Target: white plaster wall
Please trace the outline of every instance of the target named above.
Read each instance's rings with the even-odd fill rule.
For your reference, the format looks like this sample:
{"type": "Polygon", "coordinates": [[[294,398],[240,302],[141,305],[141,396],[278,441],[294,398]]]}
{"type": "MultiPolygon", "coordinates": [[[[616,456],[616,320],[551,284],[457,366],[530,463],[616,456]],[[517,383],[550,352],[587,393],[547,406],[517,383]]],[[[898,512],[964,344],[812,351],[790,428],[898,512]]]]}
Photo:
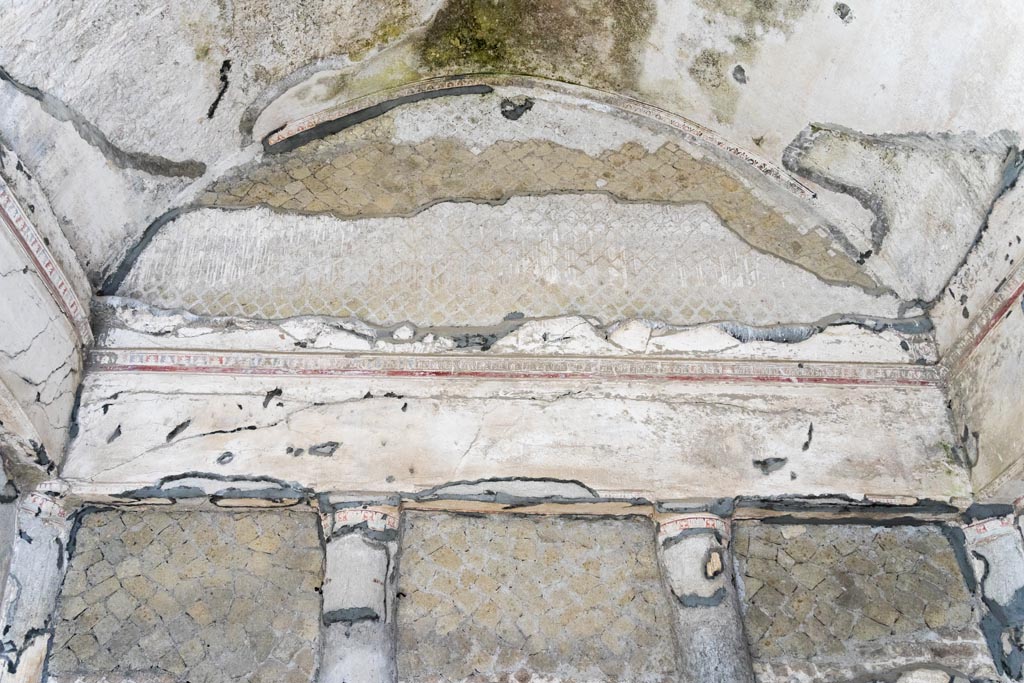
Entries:
{"type": "Polygon", "coordinates": [[[968,254],[963,264],[950,281],[946,292],[940,296],[931,312],[936,329],[936,340],[942,353],[951,349],[958,338],[969,333],[969,328],[980,315],[984,317],[983,309],[988,303],[1005,299],[1014,288],[1006,282],[1012,272],[1019,270],[1024,260],[1024,182],[1019,182],[996,202],[988,219],[987,227],[972,250],[968,254]]]}
{"type": "Polygon", "coordinates": [[[68,431],[69,420],[77,386],[81,378],[81,355],[74,329],[25,257],[24,253],[6,230],[0,230],[0,380],[7,388],[33,426],[36,434],[20,434],[22,438],[37,441],[44,448],[49,460],[60,462],[68,431]]]}
{"type": "Polygon", "coordinates": [[[579,480],[609,495],[639,494],[659,498],[842,492],[948,498],[970,492],[965,472],[946,456],[953,437],[946,418],[945,398],[938,387],[858,387],[781,383],[636,382],[595,379],[531,380],[254,377],[192,374],[96,372],[87,377],[79,416],[80,432],[71,447],[63,475],[79,490],[113,493],[155,484],[163,477],[188,471],[239,476],[265,475],[323,490],[372,491],[416,491],[450,481],[500,477],[549,477],[579,480]],[[784,465],[766,473],[752,461],[785,458],[784,465]]]}
{"type": "Polygon", "coordinates": [[[1010,502],[1024,495],[1024,390],[1024,309],[1021,298],[1017,296],[1008,312],[978,347],[952,375],[950,391],[955,411],[954,429],[963,438],[966,432],[966,449],[978,461],[972,473],[973,484],[980,498],[1010,502]]]}

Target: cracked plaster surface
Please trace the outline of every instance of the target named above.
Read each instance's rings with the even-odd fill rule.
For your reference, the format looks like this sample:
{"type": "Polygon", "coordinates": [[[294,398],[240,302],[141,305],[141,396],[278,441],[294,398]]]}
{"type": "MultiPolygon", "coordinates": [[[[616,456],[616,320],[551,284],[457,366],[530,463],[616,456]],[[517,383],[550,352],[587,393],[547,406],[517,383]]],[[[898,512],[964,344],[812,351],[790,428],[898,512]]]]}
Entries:
{"type": "Polygon", "coordinates": [[[187,184],[185,180],[153,177],[141,171],[114,167],[100,152],[81,137],[70,122],[61,122],[48,115],[37,101],[19,92],[8,83],[0,81],[0,138],[4,146],[13,150],[41,188],[66,238],[91,281],[96,284],[107,267],[120,259],[131,243],[141,235],[147,223],[170,207],[187,184]]]}
{"type": "Polygon", "coordinates": [[[323,559],[314,515],[291,512],[251,513],[144,511],[103,511],[87,513],[80,528],[56,610],[53,647],[47,665],[53,681],[98,680],[114,675],[137,681],[184,681],[213,683],[237,680],[291,682],[314,681],[319,638],[320,585],[323,579],[323,559]]]}
{"type": "Polygon", "coordinates": [[[399,578],[398,629],[398,681],[467,681],[533,677],[548,681],[631,681],[641,683],[677,680],[669,602],[661,581],[650,521],[637,519],[585,519],[491,515],[484,517],[412,512],[404,514],[399,578]]]}
{"type": "Polygon", "coordinates": [[[837,492],[859,492],[940,498],[967,493],[965,472],[948,454],[954,438],[947,423],[945,400],[938,387],[869,387],[705,382],[642,384],[606,379],[453,382],[416,379],[336,378],[324,383],[303,378],[149,374],[134,376],[100,372],[87,377],[79,417],[79,435],[72,445],[62,475],[77,486],[113,493],[148,486],[167,475],[196,471],[239,476],[266,475],[321,490],[416,491],[452,481],[507,476],[571,478],[586,482],[599,491],[677,497],[705,494],[708,481],[720,482],[720,495],[837,492]],[[780,458],[786,466],[765,474],[752,460],[780,458]],[[810,423],[814,425],[814,441],[805,450],[810,423]],[[217,461],[226,451],[233,455],[227,462],[217,461]]]}
{"type": "Polygon", "coordinates": [[[70,414],[82,368],[81,352],[76,345],[76,332],[26,259],[21,247],[14,244],[10,234],[0,234],[0,320],[5,321],[0,339],[0,378],[34,427],[35,433],[18,435],[30,441],[36,441],[36,458],[44,465],[61,459],[68,430],[70,414]]]}
{"type": "Polygon", "coordinates": [[[734,526],[734,550],[743,603],[743,618],[758,681],[855,680],[915,666],[941,665],[970,678],[996,676],[988,648],[979,628],[980,605],[971,595],[950,543],[938,528],[756,524],[740,522],[734,526]]]}

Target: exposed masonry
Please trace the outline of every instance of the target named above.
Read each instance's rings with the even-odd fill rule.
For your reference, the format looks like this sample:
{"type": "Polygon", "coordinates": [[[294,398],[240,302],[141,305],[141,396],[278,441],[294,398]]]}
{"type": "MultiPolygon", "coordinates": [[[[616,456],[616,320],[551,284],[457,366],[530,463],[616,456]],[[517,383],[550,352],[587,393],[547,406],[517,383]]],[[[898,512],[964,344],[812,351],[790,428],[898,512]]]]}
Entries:
{"type": "Polygon", "coordinates": [[[796,679],[835,680],[848,677],[852,671],[860,676],[881,675],[901,666],[941,665],[971,680],[995,675],[988,648],[980,629],[981,605],[971,594],[954,551],[941,528],[854,526],[740,523],[734,526],[739,583],[744,602],[744,621],[759,681],[787,681],[796,679]]]}
{"type": "Polygon", "coordinates": [[[464,517],[440,513],[405,513],[399,574],[398,633],[398,680],[405,681],[496,679],[534,675],[542,679],[650,682],[676,680],[669,606],[661,587],[650,521],[604,519],[524,518],[511,515],[464,517]]]}
{"type": "MultiPolygon", "coordinates": [[[[410,216],[445,200],[503,202],[514,196],[575,192],[607,194],[620,200],[675,203],[706,202],[726,225],[754,247],[801,265],[828,281],[847,282],[878,291],[878,285],[850,259],[834,250],[831,238],[818,228],[819,217],[775,186],[748,177],[749,170],[730,159],[711,154],[679,133],[637,118],[598,111],[590,101],[572,102],[544,90],[530,91],[533,106],[521,120],[510,121],[502,113],[502,104],[509,96],[521,101],[522,95],[508,88],[492,95],[422,103],[411,109],[390,113],[236,170],[216,183],[201,198],[200,205],[230,208],[268,206],[281,211],[330,214],[340,217],[410,216]],[[587,136],[582,130],[603,127],[604,136],[587,136]],[[447,121],[449,128],[432,131],[433,121],[447,121]],[[433,134],[416,134],[424,126],[433,134]]],[[[330,125],[340,125],[348,120],[344,116],[330,125]]]]}
{"type": "Polygon", "coordinates": [[[235,680],[303,682],[315,679],[319,638],[320,589],[323,561],[315,516],[307,513],[218,513],[145,511],[98,511],[85,515],[76,533],[75,545],[54,618],[54,633],[47,671],[57,681],[113,675],[136,679],[152,677],[168,681],[215,682],[235,680]]]}
{"type": "Polygon", "coordinates": [[[133,266],[118,292],[163,308],[185,308],[199,314],[277,319],[302,315],[354,316],[388,326],[407,320],[422,326],[494,324],[514,310],[533,318],[573,312],[609,320],[649,316],[681,325],[741,318],[750,323],[809,322],[840,313],[897,319],[906,307],[889,294],[874,295],[854,286],[827,283],[801,267],[751,247],[724,226],[704,203],[677,205],[618,202],[604,195],[561,194],[516,197],[498,206],[461,202],[443,202],[411,217],[342,220],[331,216],[281,215],[262,207],[235,211],[202,209],[184,214],[156,236],[133,266]]]}
{"type": "Polygon", "coordinates": [[[96,125],[88,121],[62,101],[38,89],[20,82],[13,78],[7,71],[0,67],[0,80],[8,82],[20,92],[39,101],[47,114],[59,121],[71,123],[82,139],[95,147],[112,163],[121,168],[128,169],[136,169],[153,175],[162,176],[196,178],[200,177],[206,172],[206,165],[197,161],[175,161],[143,152],[128,152],[114,145],[96,125]]]}
{"type": "MultiPolygon", "coordinates": [[[[749,655],[759,681],[828,679],[883,683],[995,681],[990,645],[1000,668],[1019,662],[1012,649],[1019,622],[1011,595],[1024,593],[1018,558],[1024,557],[1024,539],[1008,506],[976,506],[961,517],[954,508],[925,502],[903,507],[850,500],[709,501],[705,505],[601,500],[577,482],[526,480],[455,483],[414,496],[369,500],[357,494],[321,494],[317,500],[326,530],[317,542],[312,515],[295,512],[205,512],[180,502],[178,511],[149,507],[128,511],[82,511],[66,543],[70,564],[53,624],[27,635],[25,648],[8,645],[16,668],[46,670],[53,681],[71,680],[59,668],[79,650],[94,656],[93,640],[117,644],[117,634],[106,640],[108,615],[59,645],[73,626],[60,618],[76,600],[92,602],[75,620],[132,606],[130,621],[152,609],[157,617],[136,625],[130,645],[147,651],[145,674],[191,651],[175,644],[174,628],[216,610],[219,590],[195,600],[201,589],[190,592],[192,607],[180,612],[173,599],[184,582],[229,577],[237,599],[240,575],[258,574],[263,552],[279,586],[243,602],[250,609],[271,611],[266,618],[235,619],[234,606],[215,634],[221,647],[239,637],[273,637],[286,613],[305,624],[319,612],[316,681],[394,681],[396,660],[399,681],[420,680],[407,666],[445,660],[446,680],[480,680],[484,671],[505,671],[516,680],[575,680],[573,653],[590,648],[589,639],[570,637],[574,628],[614,628],[648,609],[676,611],[677,626],[649,641],[650,616],[599,646],[599,653],[620,652],[618,658],[587,657],[588,680],[661,680],[657,674],[616,676],[641,650],[643,662],[668,648],[667,670],[703,683],[750,680],[749,655]],[[765,609],[770,591],[810,596],[809,620],[820,619],[826,610],[860,614],[846,647],[860,646],[867,655],[781,659],[748,622],[749,654],[738,624],[729,545],[736,548],[742,610],[765,609]],[[301,570],[297,564],[315,546],[327,549],[323,601],[289,602],[281,612],[267,596],[278,590],[296,591],[296,572],[309,571],[316,589],[325,554],[315,551],[301,570]],[[530,618],[543,611],[549,618],[537,620],[539,649],[526,647],[514,663],[499,651],[481,667],[473,663],[472,644],[510,629],[510,637],[498,642],[513,658],[530,618]],[[546,585],[563,592],[568,603],[550,594],[534,611],[498,610],[493,623],[486,620],[486,601],[523,600],[546,585]],[[401,635],[425,594],[438,600],[420,638],[406,642],[401,635]],[[614,611],[614,619],[556,619],[578,601],[614,611]],[[448,629],[443,604],[480,603],[448,629]],[[865,632],[862,623],[885,623],[894,607],[897,637],[865,632]],[[911,613],[908,601],[925,603],[916,631],[897,628],[911,613]],[[301,519],[302,534],[253,534],[253,529],[278,529],[301,519]],[[1010,636],[979,636],[993,613],[1010,636]],[[646,602],[615,600],[620,587],[630,594],[647,591],[646,602]],[[453,652],[423,645],[431,639],[446,639],[453,652]],[[650,557],[653,530],[658,529],[659,562],[650,557]],[[821,586],[839,581],[837,595],[819,596],[821,586]],[[968,558],[973,556],[985,579],[975,583],[968,558]],[[458,577],[447,590],[433,591],[452,571],[458,577]],[[589,572],[600,571],[599,586],[584,588],[589,572]],[[139,599],[125,583],[137,589],[151,586],[153,595],[139,599]],[[605,575],[621,564],[625,585],[605,575]],[[233,530],[226,545],[217,540],[224,523],[233,530]],[[771,524],[744,520],[764,514],[777,515],[771,524]],[[966,546],[957,521],[970,521],[966,546]],[[415,505],[441,506],[435,512],[415,511],[415,505]],[[567,651],[546,664],[546,651],[567,651]],[[498,583],[494,590],[480,590],[489,577],[498,583]],[[626,541],[638,544],[637,551],[621,552],[626,541]],[[236,556],[255,552],[256,562],[236,556]],[[508,558],[494,550],[507,545],[508,558]]],[[[51,518],[28,507],[22,524],[13,576],[37,575],[44,548],[55,551],[48,561],[61,575],[67,565],[64,543],[52,542],[35,520],[51,518]]],[[[199,665],[161,680],[228,680],[233,662],[252,653],[232,650],[213,675],[199,665]]],[[[846,627],[837,615],[809,631],[820,646],[822,634],[846,627]]],[[[773,624],[790,618],[799,596],[776,608],[773,624]]],[[[311,680],[295,670],[274,670],[275,680],[311,680]]],[[[180,633],[192,642],[205,631],[197,627],[180,633]]],[[[776,627],[791,641],[801,629],[776,627]]],[[[1002,668],[1003,680],[1019,680],[1019,675],[1002,668]]],[[[271,659],[291,648],[279,645],[271,649],[271,659]]],[[[305,633],[293,624],[286,627],[290,635],[305,633]]],[[[121,670],[97,669],[97,677],[121,670]]]]}

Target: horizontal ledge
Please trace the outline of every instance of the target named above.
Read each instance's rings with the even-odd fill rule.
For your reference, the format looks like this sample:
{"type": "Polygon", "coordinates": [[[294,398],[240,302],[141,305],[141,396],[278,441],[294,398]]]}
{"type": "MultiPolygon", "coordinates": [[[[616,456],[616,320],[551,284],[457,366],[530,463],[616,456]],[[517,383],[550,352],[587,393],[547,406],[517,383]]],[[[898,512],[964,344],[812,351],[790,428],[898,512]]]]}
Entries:
{"type": "Polygon", "coordinates": [[[771,361],[722,361],[672,357],[611,357],[456,354],[440,355],[181,350],[134,348],[99,348],[88,352],[88,369],[93,372],[196,374],[253,376],[410,378],[500,380],[528,380],[589,379],[626,381],[819,384],[823,385],[938,386],[944,383],[944,370],[938,366],[890,364],[771,361]]]}

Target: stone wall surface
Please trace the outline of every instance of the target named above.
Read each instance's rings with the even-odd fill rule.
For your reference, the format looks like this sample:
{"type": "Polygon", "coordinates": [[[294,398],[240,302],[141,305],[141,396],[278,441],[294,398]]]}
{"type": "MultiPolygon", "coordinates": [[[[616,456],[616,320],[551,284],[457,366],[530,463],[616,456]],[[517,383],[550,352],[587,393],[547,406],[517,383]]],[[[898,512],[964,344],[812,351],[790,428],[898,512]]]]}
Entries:
{"type": "Polygon", "coordinates": [[[49,659],[50,681],[100,681],[112,675],[138,681],[223,682],[241,679],[276,683],[314,681],[319,647],[320,586],[323,580],[323,558],[314,514],[286,512],[255,513],[101,511],[86,513],[75,537],[75,546],[56,610],[53,645],[49,659]]]}
{"type": "Polygon", "coordinates": [[[866,680],[870,677],[882,678],[905,669],[934,665],[971,679],[997,676],[989,649],[979,627],[982,614],[978,600],[970,592],[953,547],[939,527],[886,527],[739,523],[734,526],[734,545],[746,633],[749,640],[758,682],[779,681],[866,680]]]}
{"type": "Polygon", "coordinates": [[[505,515],[482,517],[410,512],[404,518],[399,580],[398,629],[398,679],[409,682],[487,680],[500,678],[647,682],[676,680],[671,617],[656,558],[653,526],[646,520],[534,518],[505,515]]]}

